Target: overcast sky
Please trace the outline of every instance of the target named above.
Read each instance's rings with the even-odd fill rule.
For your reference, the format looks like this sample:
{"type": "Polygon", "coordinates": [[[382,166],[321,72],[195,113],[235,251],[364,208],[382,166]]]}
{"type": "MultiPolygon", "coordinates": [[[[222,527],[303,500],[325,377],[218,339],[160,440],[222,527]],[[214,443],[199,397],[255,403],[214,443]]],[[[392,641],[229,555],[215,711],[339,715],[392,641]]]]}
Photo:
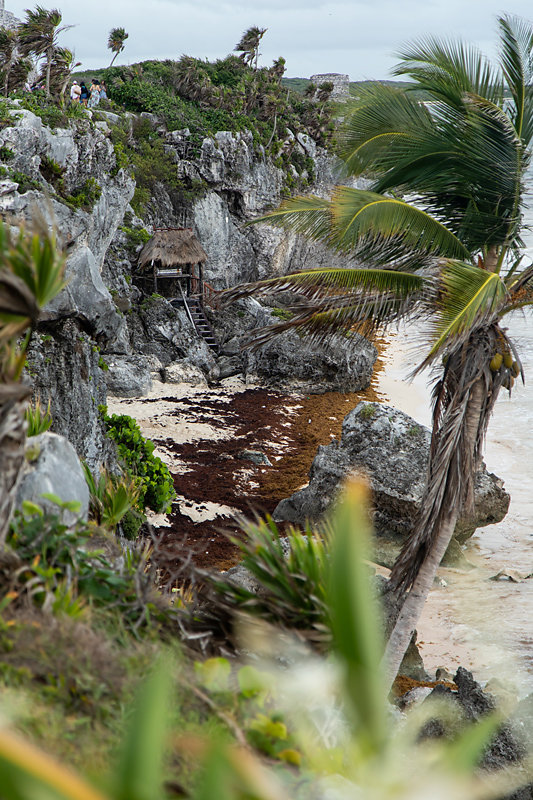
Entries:
{"type": "MultiPolygon", "coordinates": [[[[261,63],[267,65],[281,55],[287,59],[286,77],[308,77],[314,73],[334,72],[349,73],[351,80],[388,78],[390,68],[396,63],[395,53],[404,42],[428,33],[444,36],[459,36],[477,45],[491,57],[495,57],[496,17],[503,12],[533,18],[533,5],[525,0],[508,0],[506,6],[496,0],[352,0],[348,2],[322,2],[318,0],[193,0],[186,2],[177,0],[39,0],[40,6],[61,8],[64,23],[77,26],[62,36],[62,43],[74,49],[84,68],[95,69],[109,64],[110,54],[106,47],[109,30],[116,26],[125,27],[129,34],[125,49],[116,62],[126,64],[148,59],[178,58],[182,54],[211,59],[223,57],[232,51],[242,32],[252,24],[268,29],[261,46],[261,63]]],[[[22,19],[25,8],[34,7],[28,0],[6,0],[6,9],[22,19]]]]}

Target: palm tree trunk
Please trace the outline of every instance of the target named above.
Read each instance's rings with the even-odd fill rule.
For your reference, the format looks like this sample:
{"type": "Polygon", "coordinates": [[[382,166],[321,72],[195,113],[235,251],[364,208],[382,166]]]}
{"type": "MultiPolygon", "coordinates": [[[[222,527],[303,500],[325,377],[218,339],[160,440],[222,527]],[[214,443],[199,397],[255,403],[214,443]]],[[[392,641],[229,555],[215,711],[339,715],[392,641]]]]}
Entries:
{"type": "Polygon", "coordinates": [[[0,401],[0,552],[4,548],[12,512],[14,505],[19,481],[25,461],[25,452],[26,426],[24,416],[27,401],[19,399],[22,392],[18,391],[19,397],[0,401]]]}
{"type": "Polygon", "coordinates": [[[112,66],[120,51],[117,50],[114,55],[110,64],[108,68],[112,67],[112,66]]]}
{"type": "Polygon", "coordinates": [[[50,98],[50,84],[51,66],[53,54],[52,47],[47,52],[46,76],[45,88],[46,90],[46,96],[50,98]]]}
{"type": "MultiPolygon", "coordinates": [[[[452,538],[461,508],[449,508],[442,522],[433,546],[424,561],[402,606],[387,644],[384,657],[384,670],[387,682],[387,690],[390,690],[417,625],[435,578],[438,568],[452,538]]],[[[483,382],[478,379],[472,388],[465,414],[465,438],[473,456],[475,450],[483,404],[483,382]]]]}

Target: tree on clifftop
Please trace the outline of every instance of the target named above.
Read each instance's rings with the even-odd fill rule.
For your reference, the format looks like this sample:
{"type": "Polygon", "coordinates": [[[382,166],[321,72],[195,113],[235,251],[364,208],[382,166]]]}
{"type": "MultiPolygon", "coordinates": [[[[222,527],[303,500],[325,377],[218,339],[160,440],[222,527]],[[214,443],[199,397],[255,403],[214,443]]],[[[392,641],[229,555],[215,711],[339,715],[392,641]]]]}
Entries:
{"type": "Polygon", "coordinates": [[[235,52],[241,52],[240,58],[249,66],[253,66],[257,71],[259,52],[259,45],[262,38],[268,29],[262,29],[256,26],[252,26],[244,32],[234,49],[235,52]]]}
{"type": "Polygon", "coordinates": [[[26,10],[26,18],[19,27],[20,51],[22,56],[26,57],[32,55],[45,58],[45,85],[46,95],[50,96],[50,75],[55,52],[58,47],[58,35],[73,26],[69,25],[61,26],[62,14],[58,9],[47,10],[40,6],[36,6],[34,10],[26,10]]]}
{"type": "Polygon", "coordinates": [[[494,67],[473,47],[429,37],[404,49],[394,73],[412,81],[406,89],[375,82],[360,92],[359,101],[349,110],[343,107],[344,125],[338,138],[348,174],[372,176],[368,191],[337,186],[330,200],[309,196],[292,198],[260,220],[307,235],[364,264],[363,268],[310,270],[234,289],[228,297],[293,289],[307,298],[289,321],[265,330],[257,341],[264,341],[279,331],[297,327],[320,341],[341,331],[383,329],[401,319],[417,320],[425,335],[425,347],[415,372],[432,366],[440,374],[433,391],[433,425],[427,485],[413,533],[392,569],[391,582],[401,608],[386,651],[390,682],[395,677],[462,509],[472,502],[474,477],[491,413],[501,388],[509,389],[522,370],[516,348],[499,323],[510,311],[533,305],[533,265],[521,267],[521,239],[525,173],[530,162],[533,127],[533,25],[507,16],[499,18],[500,62],[494,67]],[[430,104],[416,99],[421,89],[430,104]]]}
{"type": "Polygon", "coordinates": [[[125,42],[129,35],[123,27],[112,28],[109,34],[107,46],[114,54],[109,66],[112,66],[116,58],[125,48],[125,42]]]}

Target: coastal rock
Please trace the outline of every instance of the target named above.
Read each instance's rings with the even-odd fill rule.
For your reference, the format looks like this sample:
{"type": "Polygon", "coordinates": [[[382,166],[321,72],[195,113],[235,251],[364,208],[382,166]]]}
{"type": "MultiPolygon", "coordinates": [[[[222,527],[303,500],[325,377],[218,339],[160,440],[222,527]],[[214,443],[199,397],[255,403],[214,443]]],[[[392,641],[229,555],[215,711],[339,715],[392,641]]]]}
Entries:
{"type": "Polygon", "coordinates": [[[107,388],[110,394],[119,397],[141,397],[147,395],[152,387],[152,382],[150,369],[146,359],[141,356],[123,356],[113,355],[104,357],[104,361],[108,368],[105,373],[107,388]]]}
{"type": "Polygon", "coordinates": [[[19,109],[12,113],[12,123],[0,130],[0,145],[7,147],[14,152],[12,166],[20,174],[24,174],[34,184],[30,191],[5,193],[0,198],[1,216],[26,220],[29,224],[37,213],[58,230],[60,240],[67,249],[66,270],[67,286],[46,308],[48,318],[79,316],[95,336],[109,339],[115,337],[122,323],[109,292],[102,281],[101,272],[105,254],[133,194],[134,182],[122,169],[112,176],[115,160],[113,145],[104,132],[91,125],[88,119],[79,120],[67,127],[52,130],[44,125],[41,118],[26,110],[19,109]],[[93,198],[79,208],[75,208],[60,197],[47,167],[51,163],[60,171],[62,195],[81,197],[90,185],[95,191],[93,198]]]}
{"type": "Polygon", "coordinates": [[[34,335],[28,353],[24,381],[33,387],[34,397],[39,397],[45,406],[50,400],[53,431],[66,437],[74,447],[79,457],[85,460],[94,472],[103,463],[113,463],[114,458],[109,441],[105,436],[105,432],[98,406],[107,404],[107,394],[105,374],[100,365],[100,353],[92,338],[80,327],[79,323],[71,318],[63,321],[49,324],[34,335]]]}
{"type": "Polygon", "coordinates": [[[264,327],[278,323],[280,318],[269,308],[262,305],[253,298],[248,298],[226,308],[212,318],[212,323],[221,344],[223,356],[219,361],[221,369],[221,377],[242,373],[250,380],[279,388],[294,389],[311,393],[322,393],[328,391],[348,392],[361,390],[370,384],[377,351],[373,344],[355,332],[349,341],[344,337],[322,344],[310,342],[293,331],[288,331],[278,335],[265,345],[252,349],[246,347],[248,341],[264,327]]]}
{"type": "MultiPolygon", "coordinates": [[[[455,706],[459,713],[451,718],[436,718],[427,723],[422,734],[423,738],[456,737],[459,731],[468,724],[476,723],[495,711],[496,705],[493,697],[485,692],[474,679],[471,672],[460,666],[453,679],[457,687],[457,692],[441,685],[433,690],[424,703],[447,700],[455,706]]],[[[499,726],[483,752],[479,766],[488,771],[499,770],[509,765],[519,766],[520,762],[526,755],[526,750],[513,731],[512,725],[507,722],[499,726]]],[[[508,796],[507,800],[529,800],[532,796],[532,786],[526,786],[508,796]]],[[[527,780],[527,775],[524,771],[524,780],[527,780]]]]}
{"type": "Polygon", "coordinates": [[[170,364],[162,370],[162,376],[163,382],[172,383],[185,383],[194,386],[206,386],[207,384],[204,372],[200,369],[191,364],[183,362],[175,362],[170,364]]]}
{"type": "Polygon", "coordinates": [[[256,376],[259,380],[278,387],[295,388],[312,393],[321,393],[327,391],[354,392],[368,387],[372,377],[373,367],[378,353],[373,344],[357,333],[353,333],[350,344],[340,338],[321,344],[309,342],[293,331],[287,331],[277,336],[268,343],[253,351],[247,351],[247,359],[246,370],[249,375],[256,376]]]}
{"type": "MultiPolygon", "coordinates": [[[[424,490],[429,452],[430,432],[410,417],[397,409],[375,403],[362,402],[344,418],[341,440],[319,447],[309,473],[309,484],[278,504],[273,514],[275,520],[302,524],[307,519],[316,522],[330,509],[348,475],[358,472],[367,474],[372,488],[374,525],[376,536],[376,558],[381,563],[391,567],[412,526],[424,490]]],[[[456,534],[462,542],[478,528],[499,521],[506,515],[510,499],[499,479],[487,472],[484,465],[476,477],[474,512],[458,521],[456,534]]]]}
{"type": "Polygon", "coordinates": [[[62,436],[49,432],[28,438],[26,447],[27,463],[17,494],[16,506],[21,508],[23,501],[33,502],[50,514],[59,514],[65,524],[72,525],[79,519],[86,521],[88,517],[89,493],[84,473],[79,459],[71,443],[62,436]],[[53,494],[65,502],[74,501],[80,504],[79,513],[64,509],[60,512],[57,505],[42,496],[44,493],[53,494]]]}

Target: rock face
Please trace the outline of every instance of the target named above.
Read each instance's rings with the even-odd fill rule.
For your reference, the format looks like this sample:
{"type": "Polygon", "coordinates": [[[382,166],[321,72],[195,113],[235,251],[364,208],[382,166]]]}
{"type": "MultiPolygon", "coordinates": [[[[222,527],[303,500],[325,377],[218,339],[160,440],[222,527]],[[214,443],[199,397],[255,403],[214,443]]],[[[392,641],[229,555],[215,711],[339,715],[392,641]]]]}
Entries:
{"type": "MultiPolygon", "coordinates": [[[[307,519],[315,521],[321,518],[333,504],[345,479],[356,471],[368,475],[372,488],[375,530],[377,538],[377,559],[382,563],[391,566],[412,526],[424,490],[429,452],[430,432],[407,415],[393,408],[374,403],[362,402],[344,418],[340,443],[334,440],[329,446],[320,446],[311,467],[308,486],[279,503],[273,514],[274,520],[301,523],[307,519]]],[[[507,514],[510,498],[502,487],[502,482],[483,467],[476,476],[474,509],[472,514],[461,517],[457,524],[455,536],[459,542],[465,541],[477,528],[500,521],[507,514]]]]}
{"type": "Polygon", "coordinates": [[[105,374],[100,365],[100,356],[96,344],[74,319],[70,319],[49,325],[50,333],[41,332],[35,336],[29,351],[25,381],[33,386],[35,395],[45,404],[50,400],[54,431],[64,436],[71,442],[79,456],[86,460],[92,470],[96,470],[100,464],[109,460],[111,453],[109,442],[106,438],[98,406],[106,403],[106,393],[105,374]]]}
{"type": "Polygon", "coordinates": [[[91,125],[89,120],[79,120],[69,128],[51,130],[33,113],[22,109],[11,112],[13,124],[0,130],[0,144],[14,151],[13,168],[41,186],[42,190],[34,189],[20,193],[15,182],[12,190],[0,195],[0,212],[3,217],[31,220],[37,211],[58,230],[59,238],[67,249],[66,274],[68,285],[48,307],[49,317],[76,316],[86,321],[96,336],[107,339],[116,337],[123,322],[100,275],[105,254],[133,194],[134,182],[122,169],[112,176],[115,160],[113,146],[102,130],[91,125]],[[76,210],[60,199],[48,171],[51,161],[60,172],[64,195],[76,195],[87,190],[88,181],[95,191],[94,202],[76,210]]]}
{"type": "MultiPolygon", "coordinates": [[[[432,719],[427,723],[422,732],[422,738],[455,738],[466,725],[479,722],[495,711],[496,703],[491,695],[484,692],[468,670],[460,667],[454,677],[454,682],[457,687],[457,693],[444,686],[437,686],[423,703],[448,701],[458,712],[450,718],[432,719]]],[[[528,753],[510,724],[506,722],[498,727],[485,748],[480,760],[480,766],[486,771],[501,770],[510,765],[517,768],[528,753]]],[[[531,800],[533,787],[529,785],[517,790],[512,795],[508,795],[502,800],[531,800]]],[[[529,776],[524,769],[523,778],[525,784],[529,776]]]]}
{"type": "Polygon", "coordinates": [[[311,343],[293,331],[284,332],[257,349],[245,349],[247,340],[267,325],[274,325],[280,321],[270,310],[251,298],[235,304],[213,319],[213,324],[222,346],[222,356],[218,361],[221,377],[241,373],[250,380],[289,390],[294,389],[311,393],[322,393],[326,391],[348,392],[361,390],[370,384],[377,351],[373,344],[355,333],[348,342],[343,336],[326,344],[311,343]]]}
{"type": "Polygon", "coordinates": [[[29,460],[17,493],[17,506],[21,508],[23,501],[30,501],[40,506],[46,511],[53,514],[59,513],[58,507],[49,500],[42,497],[42,493],[52,493],[65,502],[75,501],[80,503],[80,511],[76,513],[66,510],[61,511],[62,520],[68,525],[74,524],[77,519],[88,520],[89,492],[81,464],[74,448],[66,438],[53,433],[47,432],[27,439],[27,456],[29,460]]]}
{"type": "MultiPolygon", "coordinates": [[[[250,133],[220,132],[193,149],[189,131],[166,132],[152,114],[147,117],[176,165],[176,178],[185,183],[193,181],[205,187],[201,197],[185,200],[162,182],[155,185],[143,220],[135,216],[129,204],[134,192],[134,180],[117,166],[109,125],[125,122],[119,116],[105,112],[106,123],[89,117],[69,121],[69,127],[51,130],[33,113],[14,106],[10,123],[0,130],[0,145],[13,153],[6,168],[9,177],[0,182],[0,217],[30,222],[38,212],[49,225],[54,225],[66,254],[66,287],[45,311],[30,352],[27,378],[43,401],[52,400],[53,430],[66,436],[95,471],[110,455],[96,408],[105,403],[107,390],[127,396],[142,395],[150,388],[150,373],[163,380],[214,381],[236,374],[280,386],[298,386],[307,391],[352,390],[368,385],[376,350],[362,339],[350,352],[342,346],[311,348],[290,332],[256,352],[241,351],[242,334],[277,320],[255,301],[248,301],[243,320],[228,308],[214,314],[224,331],[222,352],[217,355],[197,335],[185,313],[160,296],[148,296],[136,284],[136,240],[126,233],[154,226],[192,225],[208,255],[205,277],[216,289],[305,267],[341,265],[346,261],[297,235],[262,225],[246,227],[242,224],[280,203],[285,175],[254,141],[250,133]]],[[[308,137],[287,132],[288,144],[301,154],[307,166],[298,179],[309,182],[312,192],[326,195],[334,180],[334,160],[308,137]]]]}

